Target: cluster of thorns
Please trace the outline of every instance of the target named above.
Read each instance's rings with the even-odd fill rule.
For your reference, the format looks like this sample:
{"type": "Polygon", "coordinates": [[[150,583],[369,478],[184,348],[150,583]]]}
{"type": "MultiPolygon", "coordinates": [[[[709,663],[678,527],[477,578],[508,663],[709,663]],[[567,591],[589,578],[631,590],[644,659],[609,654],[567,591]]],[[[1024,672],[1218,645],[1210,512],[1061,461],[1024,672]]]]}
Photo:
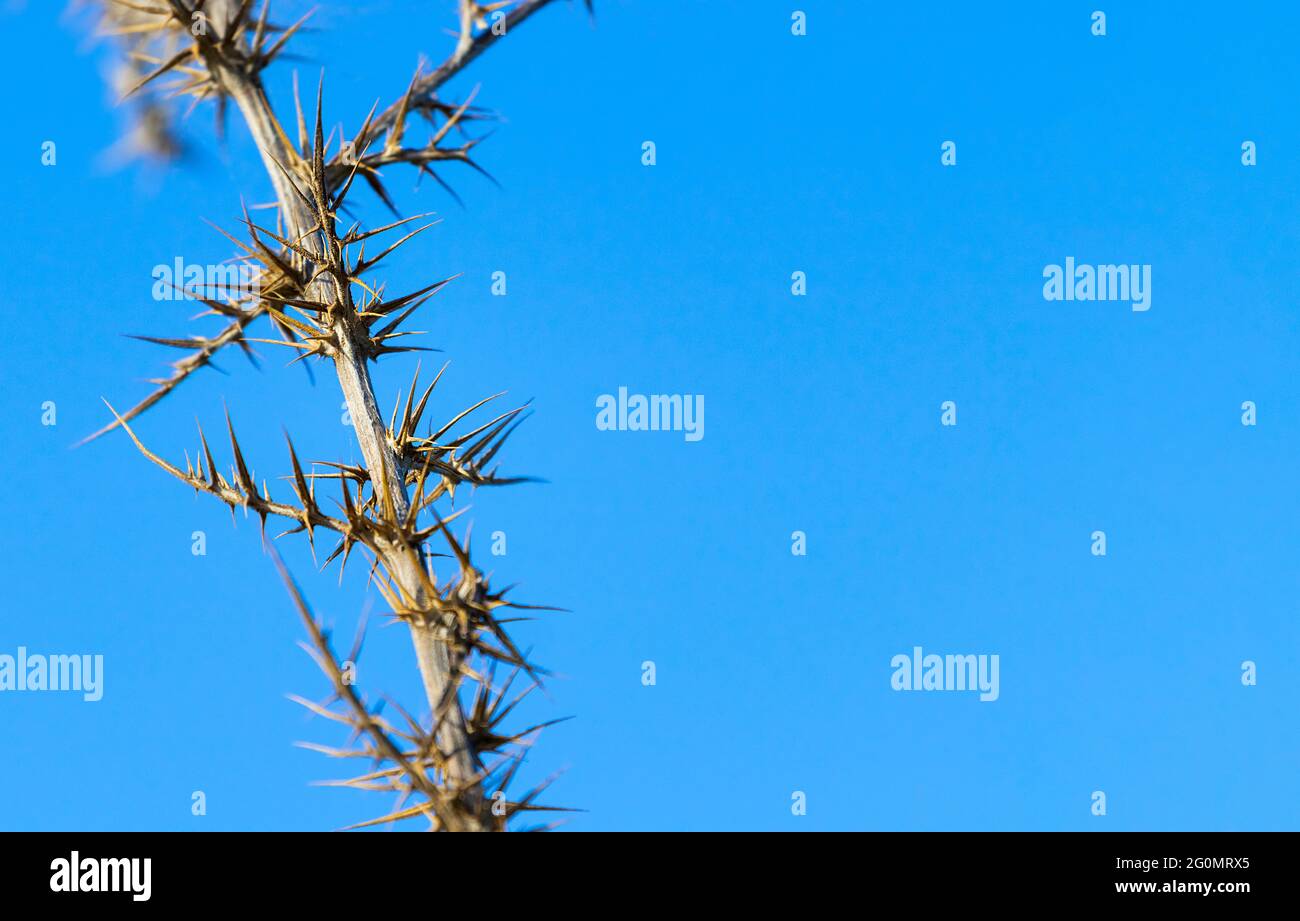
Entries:
{"type": "MultiPolygon", "coordinates": [[[[304,644],[333,686],[323,703],[294,698],[315,713],[349,727],[350,739],[345,747],[307,746],[335,757],[370,760],[373,770],[332,784],[397,794],[393,810],[356,828],[423,816],[437,830],[504,830],[514,815],[548,809],[535,801],[549,780],[512,799],[507,792],[535,735],[547,722],[513,732],[502,725],[543,674],[514,643],[506,626],[523,618],[501,616],[515,609],[548,610],[508,601],[470,560],[468,534],[460,541],[449,527],[466,509],[441,517],[435,505],[444,498],[454,503],[457,488],[515,484],[528,478],[499,476],[493,461],[526,413],[521,405],[472,426],[465,420],[502,394],[487,398],[419,434],[431,396],[446,366],[420,391],[418,365],[404,403],[399,395],[388,422],[353,418],[382,447],[368,453],[378,464],[312,463],[307,473],[287,434],[292,498],[276,498],[249,466],[227,415],[232,466],[220,472],[201,426],[196,454],[175,465],[147,449],[128,424],[232,344],[256,363],[252,343],[276,344],[299,352],[294,361],[325,360],[340,368],[360,369],[360,386],[373,406],[366,363],[421,348],[405,344],[407,320],[451,279],[444,279],[395,298],[363,279],[372,268],[433,224],[406,229],[423,214],[364,231],[356,221],[340,232],[347,197],[359,177],[396,213],[380,173],[386,165],[408,164],[447,187],[433,167],[442,160],[469,164],[476,139],[464,137],[465,122],[486,116],[469,102],[449,106],[438,99],[437,88],[502,33],[488,30],[487,15],[500,12],[508,25],[520,22],[549,0],[515,0],[485,5],[461,0],[461,26],[455,54],[433,72],[420,67],[400,100],[381,112],[374,106],[354,136],[324,135],[320,89],[310,133],[294,82],[298,138],[294,145],[271,114],[282,157],[262,148],[280,197],[275,229],[256,224],[244,209],[245,240],[226,234],[258,278],[253,294],[183,289],[226,325],[214,335],[177,338],[138,337],[187,352],[146,398],[115,418],[86,442],[120,425],[143,454],[184,484],[259,517],[265,542],[267,519],[284,519],[291,525],[279,535],[305,533],[315,559],[317,532],[331,532],[335,542],[321,567],[339,561],[340,577],[356,547],[369,557],[369,577],[397,618],[443,643],[449,676],[425,723],[385,697],[374,707],[356,689],[345,666],[360,654],[361,636],[342,659],[269,541],[268,548],[306,625],[311,642],[304,644]],[[403,142],[412,115],[431,125],[427,143],[410,147],[403,142]],[[253,338],[248,331],[265,315],[279,338],[253,338]],[[367,243],[401,227],[402,236],[368,256],[367,243]],[[317,494],[320,480],[337,481],[337,500],[317,494]],[[455,563],[441,581],[434,572],[435,556],[455,563]],[[521,691],[512,690],[521,672],[529,681],[521,691]],[[445,542],[447,553],[435,553],[426,545],[445,542]],[[386,702],[401,720],[380,715],[386,702]],[[495,676],[502,665],[509,675],[498,684],[495,676]]],[[[104,30],[124,44],[129,65],[140,71],[127,94],[148,93],[152,108],[162,95],[216,100],[220,124],[228,99],[270,111],[259,75],[304,23],[279,28],[269,20],[269,2],[254,13],[255,0],[106,0],[104,30]]]]}

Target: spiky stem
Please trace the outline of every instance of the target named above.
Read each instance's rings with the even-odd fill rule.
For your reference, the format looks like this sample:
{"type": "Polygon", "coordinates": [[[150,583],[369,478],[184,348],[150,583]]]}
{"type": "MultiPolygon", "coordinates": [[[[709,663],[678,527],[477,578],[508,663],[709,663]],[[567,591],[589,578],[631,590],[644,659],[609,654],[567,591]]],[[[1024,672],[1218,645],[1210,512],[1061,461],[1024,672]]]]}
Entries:
{"type": "Polygon", "coordinates": [[[424,227],[410,232],[375,257],[348,262],[349,246],[408,223],[404,220],[367,233],[338,233],[336,213],[358,175],[393,209],[377,170],[391,163],[408,163],[446,187],[430,164],[454,160],[478,168],[469,154],[477,138],[456,146],[441,144],[447,133],[480,116],[470,111],[472,96],[456,107],[439,100],[436,90],[509,30],[553,0],[461,0],[460,36],[453,54],[431,73],[421,65],[404,95],[377,116],[373,109],[358,134],[327,162],[320,94],[310,143],[299,103],[297,146],[284,134],[259,75],[307,18],[285,28],[268,21],[268,2],[254,15],[255,0],[162,0],[162,7],[142,6],[132,0],[106,0],[111,34],[137,36],[134,56],[152,67],[129,86],[127,96],[172,73],[174,92],[216,100],[219,125],[231,99],[249,127],[277,196],[278,230],[256,227],[244,212],[252,245],[230,237],[243,253],[237,258],[265,267],[261,298],[228,303],[190,291],[211,313],[236,319],[218,338],[144,339],[193,352],[152,394],[91,437],[121,426],[146,456],[180,480],[231,505],[295,521],[294,533],[324,527],[341,537],[330,560],[360,544],[376,558],[372,577],[398,617],[408,622],[433,721],[428,731],[403,712],[413,731],[405,733],[366,711],[363,700],[343,685],[333,651],[296,589],[290,587],[312,633],[316,655],[352,716],[306,702],[309,709],[348,723],[373,741],[357,756],[376,756],[394,766],[344,784],[422,794],[428,800],[366,824],[397,821],[423,812],[439,828],[456,831],[502,829],[516,812],[549,809],[533,802],[546,782],[498,812],[498,798],[523,764],[523,739],[549,723],[504,736],[497,727],[530,689],[506,702],[515,675],[522,671],[540,687],[538,675],[491,612],[500,606],[524,607],[491,590],[460,543],[430,504],[462,483],[498,485],[522,480],[483,472],[518,421],[522,406],[441,445],[441,436],[487,399],[465,411],[427,439],[414,436],[434,379],[414,408],[415,380],[401,424],[388,431],[376,401],[367,363],[385,354],[412,350],[385,341],[411,332],[393,332],[443,281],[386,302],[360,279],[361,274],[424,227]],[[338,465],[347,515],[341,520],[321,513],[290,441],[294,491],[302,505],[274,502],[264,484],[259,490],[229,425],[235,464],[229,481],[220,475],[200,429],[201,457],[181,470],[144,447],[127,423],[159,401],[225,345],[235,344],[251,355],[249,342],[274,342],[332,359],[366,468],[338,465]],[[436,532],[445,537],[460,569],[439,589],[421,544],[436,532]],[[437,128],[425,146],[403,146],[407,117],[422,115],[437,128]],[[244,327],[269,313],[284,341],[249,338],[244,327]],[[493,665],[504,660],[516,669],[502,688],[493,687],[493,665]],[[428,509],[437,527],[419,528],[415,519],[428,509]],[[478,654],[491,663],[483,675],[468,662],[478,654]],[[482,21],[508,7],[509,13],[487,30],[482,21]],[[460,692],[466,679],[478,686],[473,698],[460,692]],[[364,304],[353,301],[353,284],[366,290],[364,304]],[[486,811],[486,785],[493,785],[493,810],[486,811]],[[393,318],[372,334],[371,325],[392,314],[393,318]],[[306,317],[306,324],[287,316],[285,308],[306,317]],[[371,497],[365,500],[362,481],[370,481],[371,497]],[[437,484],[425,493],[431,471],[437,484]]]}
{"type": "MultiPolygon", "coordinates": [[[[334,358],[337,376],[370,477],[376,498],[386,496],[400,521],[406,517],[410,502],[401,460],[390,441],[376,401],[364,353],[352,327],[341,316],[333,326],[338,345],[334,358]]],[[[275,191],[288,237],[295,239],[309,233],[316,220],[277,164],[293,163],[298,155],[288,147],[259,79],[233,66],[220,54],[209,54],[205,60],[211,74],[235,102],[255,140],[275,191]]],[[[410,629],[426,694],[436,722],[440,713],[445,713],[436,739],[448,763],[448,780],[475,803],[481,796],[478,780],[479,766],[469,741],[459,700],[449,689],[455,682],[450,654],[442,635],[445,629],[441,624],[422,625],[411,621],[410,629]]],[[[382,551],[385,567],[408,597],[422,608],[428,603],[418,556],[391,547],[382,551]]],[[[215,23],[229,22],[227,0],[207,4],[215,23]]],[[[328,302],[330,280],[323,275],[315,284],[325,289],[319,296],[328,302]]]]}

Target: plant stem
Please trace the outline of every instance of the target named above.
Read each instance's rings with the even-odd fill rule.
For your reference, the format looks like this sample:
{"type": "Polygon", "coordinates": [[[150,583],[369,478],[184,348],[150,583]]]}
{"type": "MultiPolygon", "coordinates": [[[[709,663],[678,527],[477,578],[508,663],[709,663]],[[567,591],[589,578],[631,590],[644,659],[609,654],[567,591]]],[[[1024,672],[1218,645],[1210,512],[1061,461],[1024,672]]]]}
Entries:
{"type": "MultiPolygon", "coordinates": [[[[410,508],[403,464],[387,435],[387,428],[378,409],[364,353],[347,322],[341,318],[333,327],[338,344],[334,358],[336,372],[376,497],[386,496],[398,520],[404,520],[410,508]]],[[[315,225],[315,219],[277,163],[289,166],[299,160],[297,153],[286,148],[279,126],[259,78],[234,67],[220,55],[208,55],[208,68],[237,105],[254,138],[275,191],[288,239],[299,239],[315,225]]],[[[447,763],[448,780],[475,803],[481,798],[478,760],[470,744],[459,700],[454,693],[446,704],[446,715],[435,736],[447,763]]],[[[455,678],[444,624],[425,625],[410,621],[410,630],[426,694],[436,720],[455,678]]],[[[429,610],[419,547],[414,554],[390,547],[380,553],[387,572],[419,609],[429,610]]],[[[224,23],[221,13],[225,0],[208,3],[214,21],[224,23]]],[[[330,281],[325,276],[314,283],[330,294],[330,281]]]]}

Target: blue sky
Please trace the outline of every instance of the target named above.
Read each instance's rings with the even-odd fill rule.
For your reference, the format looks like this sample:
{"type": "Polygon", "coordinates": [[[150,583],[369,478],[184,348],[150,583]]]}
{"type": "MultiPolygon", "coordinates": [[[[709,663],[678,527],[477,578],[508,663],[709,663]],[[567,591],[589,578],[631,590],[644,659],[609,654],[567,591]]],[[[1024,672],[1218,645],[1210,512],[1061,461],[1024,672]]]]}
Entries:
{"type": "MultiPolygon", "coordinates": [[[[790,35],[791,3],[603,0],[594,29],[576,5],[544,10],[450,85],[505,117],[479,151],[501,188],[467,171],[447,171],[465,206],[406,171],[389,173],[404,211],[439,211],[444,222],[387,264],[391,291],[463,273],[422,311],[427,342],[452,362],[430,410],[442,418],[499,389],[537,409],[504,451],[505,469],[549,480],[472,497],[477,559],[524,599],[571,608],[518,630],[556,677],[528,715],[575,718],[544,733],[529,758],[528,780],[564,770],[549,799],[582,809],[568,829],[1284,829],[1300,825],[1300,630],[1296,625],[1300,333],[1293,317],[1300,218],[1295,4],[1003,3],[803,3],[809,34],[790,35]],[[1000,697],[891,691],[891,657],[912,651],[1000,656],[1000,697]],[[1152,265],[1152,306],[1043,300],[1042,269],[1065,260],[1152,265]],[[616,390],[705,396],[706,436],[597,430],[595,400],[616,390]],[[492,531],[508,533],[506,557],[487,554],[492,531]],[[1088,14],[1101,5],[1109,34],[1093,37],[1088,14]],[[1258,686],[1242,686],[1242,661],[1258,663],[1258,686]],[[807,273],[807,296],[791,295],[791,272],[807,273]],[[508,296],[489,293],[496,270],[508,273],[508,296]],[[1257,143],[1258,166],[1241,165],[1244,140],[1257,143]],[[957,166],[939,164],[945,140],[957,143],[957,166]],[[807,533],[807,556],[791,554],[792,531],[807,533]],[[939,424],[946,400],[958,404],[957,426],[939,424]],[[1257,403],[1258,425],[1240,424],[1245,400],[1257,403]],[[1089,552],[1097,529],[1107,532],[1107,556],[1089,552]],[[641,685],[644,660],[657,663],[657,685],[641,685]],[[657,165],[641,165],[643,141],[656,142],[657,165]],[[807,815],[791,815],[793,792],[806,793],[807,815]],[[1089,811],[1096,790],[1108,796],[1104,818],[1089,811]]],[[[0,650],[104,655],[105,698],[91,704],[72,694],[0,693],[0,827],[23,829],[330,829],[378,815],[387,799],[309,786],[344,768],[291,742],[341,740],[284,695],[324,696],[324,681],[296,644],[303,632],[250,521],[190,492],[142,459],[120,433],[74,451],[68,445],[106,421],[101,397],[129,406],[176,355],[119,334],[189,335],[190,308],[150,298],[154,264],[225,260],[230,246],[201,219],[234,229],[241,201],[271,196],[248,135],[235,119],[223,148],[203,107],[186,124],[195,157],[172,169],[101,167],[122,125],[101,79],[106,56],[54,2],[8,4],[3,102],[8,330],[0,343],[6,482],[0,650]],[[43,141],[57,142],[57,166],[40,165],[43,141]],[[191,555],[192,531],[207,532],[207,556],[191,555]],[[207,816],[190,814],[194,790],[206,792],[207,816]],[[57,426],[41,425],[43,402],[57,403],[57,426]]],[[[259,477],[288,472],[282,425],[312,460],[357,457],[330,368],[319,367],[315,387],[267,346],[260,373],[233,356],[187,383],[135,427],[170,459],[195,448],[194,418],[219,433],[225,403],[259,477]]],[[[282,114],[294,66],[310,86],[326,65],[326,119],[354,129],[374,101],[396,98],[422,52],[438,61],[450,50],[453,3],[321,2],[316,27],[267,78],[282,114]]],[[[359,680],[416,707],[420,698],[410,643],[356,570],[314,574],[306,547],[287,537],[280,546],[316,609],[346,640],[367,605],[374,615],[359,680]]],[[[385,410],[409,380],[415,362],[399,355],[374,371],[385,410]]],[[[378,223],[386,213],[362,192],[362,218],[378,223]]],[[[309,4],[283,0],[286,20],[309,4]]]]}

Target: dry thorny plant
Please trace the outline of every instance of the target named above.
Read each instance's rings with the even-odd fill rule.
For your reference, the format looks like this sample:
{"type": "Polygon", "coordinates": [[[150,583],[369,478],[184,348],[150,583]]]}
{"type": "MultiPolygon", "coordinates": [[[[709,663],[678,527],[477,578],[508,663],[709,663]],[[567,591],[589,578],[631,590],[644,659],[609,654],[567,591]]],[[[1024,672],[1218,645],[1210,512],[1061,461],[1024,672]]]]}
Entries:
{"type": "Polygon", "coordinates": [[[297,143],[291,140],[272,108],[261,77],[305,22],[275,24],[268,3],[255,0],[102,0],[102,31],[118,42],[125,59],[118,76],[144,121],[137,144],[151,154],[174,152],[175,132],[164,114],[172,97],[215,102],[219,127],[231,102],[242,115],[260,151],[276,195],[275,227],[262,226],[243,213],[244,240],[227,234],[256,282],[249,290],[182,288],[225,325],[215,335],[146,339],[187,352],[142,400],[89,439],[121,426],[144,455],[185,484],[261,518],[264,543],[268,517],[293,522],[283,534],[305,533],[314,554],[317,531],[329,531],[337,542],[322,565],[338,560],[341,571],[357,547],[369,561],[369,578],[411,634],[431,715],[425,723],[385,698],[399,717],[389,720],[357,691],[343,665],[360,647],[341,659],[272,546],[265,542],[309,631],[307,648],[332,684],[332,695],[322,703],[297,699],[312,711],[349,728],[349,740],[341,749],[308,745],[331,756],[371,762],[371,770],[336,784],[397,794],[392,811],[364,825],[387,825],[423,816],[433,830],[505,830],[516,815],[549,809],[536,801],[547,782],[514,797],[508,791],[541,724],[516,731],[503,725],[523,697],[539,686],[542,673],[510,639],[511,609],[550,610],[510,602],[469,559],[469,541],[456,538],[450,525],[464,510],[440,516],[438,500],[454,501],[456,489],[520,482],[497,474],[493,459],[524,415],[521,406],[474,425],[465,421],[493,396],[418,434],[440,372],[416,398],[420,369],[386,425],[380,413],[368,365],[384,356],[421,349],[402,343],[407,319],[449,280],[445,279],[394,298],[363,280],[363,274],[427,227],[405,228],[424,214],[367,230],[338,218],[358,177],[394,212],[381,176],[382,167],[406,163],[448,188],[435,170],[451,162],[477,168],[468,123],[488,116],[468,99],[452,103],[441,94],[442,86],[483,51],[552,0],[460,1],[455,51],[432,71],[421,64],[400,98],[381,111],[376,103],[351,139],[339,129],[325,138],[319,87],[313,128],[309,131],[294,78],[297,143]],[[289,441],[293,501],[277,501],[251,471],[226,416],[233,464],[228,476],[219,471],[201,427],[198,452],[182,467],[155,455],[137,437],[128,424],[231,345],[253,358],[252,343],[282,344],[303,359],[332,361],[365,465],[318,462],[328,473],[307,472],[289,441]],[[333,514],[323,509],[316,482],[334,480],[340,496],[333,514]],[[404,227],[397,241],[367,255],[367,241],[404,227]],[[416,120],[429,126],[426,142],[410,145],[407,130],[416,120]],[[264,316],[279,338],[255,338],[249,334],[264,316]],[[434,558],[453,564],[439,578],[434,558]]]}

